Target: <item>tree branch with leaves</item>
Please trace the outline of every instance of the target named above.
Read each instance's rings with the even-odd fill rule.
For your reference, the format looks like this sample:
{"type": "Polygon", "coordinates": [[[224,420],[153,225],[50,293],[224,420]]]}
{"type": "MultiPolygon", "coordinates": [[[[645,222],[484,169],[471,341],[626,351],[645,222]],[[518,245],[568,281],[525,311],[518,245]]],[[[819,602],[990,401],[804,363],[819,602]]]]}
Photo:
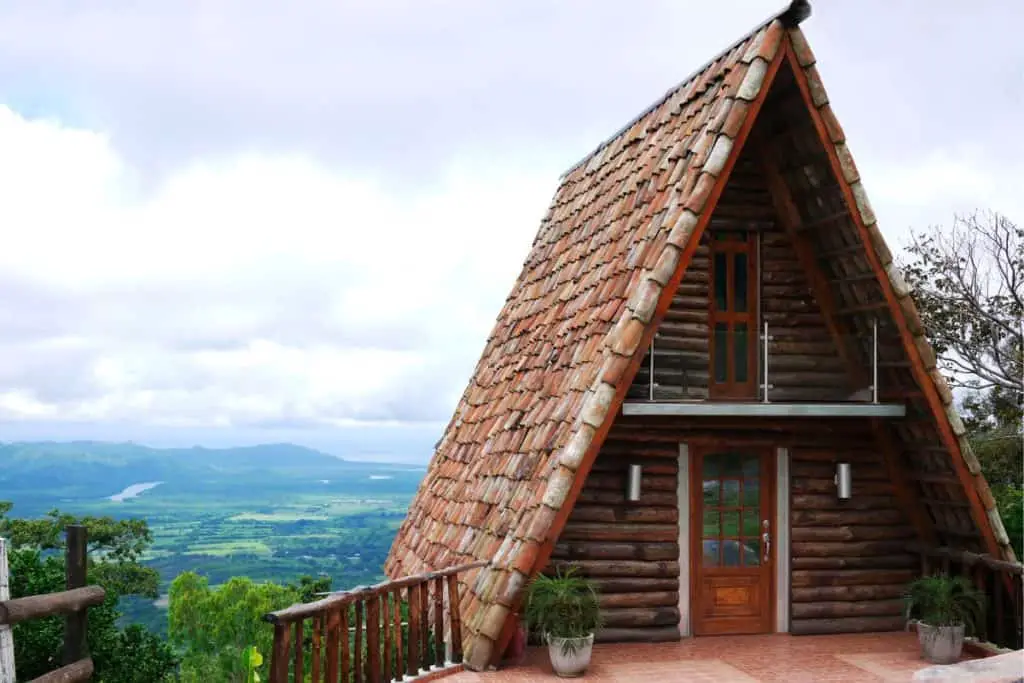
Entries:
{"type": "Polygon", "coordinates": [[[905,277],[914,290],[916,303],[930,340],[952,385],[983,390],[998,388],[1019,395],[1024,377],[1024,229],[1005,216],[995,212],[977,212],[968,216],[956,216],[950,228],[934,226],[925,231],[914,233],[907,249],[911,258],[904,266],[905,277]]]}

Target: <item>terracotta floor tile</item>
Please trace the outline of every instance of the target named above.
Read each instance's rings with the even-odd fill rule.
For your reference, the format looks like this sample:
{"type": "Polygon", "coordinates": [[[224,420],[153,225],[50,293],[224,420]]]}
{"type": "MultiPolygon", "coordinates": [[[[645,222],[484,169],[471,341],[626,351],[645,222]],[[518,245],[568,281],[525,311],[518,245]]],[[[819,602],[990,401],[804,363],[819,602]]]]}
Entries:
{"type": "MultiPolygon", "coordinates": [[[[672,683],[676,681],[698,683],[746,683],[769,682],[794,683],[901,683],[911,681],[914,672],[929,665],[920,658],[916,635],[909,633],[795,637],[786,635],[750,636],[725,636],[687,639],[677,643],[639,644],[600,644],[595,646],[591,666],[585,677],[586,681],[596,683],[672,683]]],[[[460,672],[444,679],[450,683],[529,683],[559,680],[550,669],[546,648],[531,648],[522,665],[490,673],[460,672]]]]}

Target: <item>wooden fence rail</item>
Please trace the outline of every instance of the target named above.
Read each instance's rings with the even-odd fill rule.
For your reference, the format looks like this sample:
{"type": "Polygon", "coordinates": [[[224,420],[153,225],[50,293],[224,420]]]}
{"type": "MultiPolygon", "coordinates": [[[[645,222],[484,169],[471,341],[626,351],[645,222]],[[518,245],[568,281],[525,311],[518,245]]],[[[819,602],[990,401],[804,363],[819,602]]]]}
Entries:
{"type": "Polygon", "coordinates": [[[979,640],[1015,650],[1024,648],[1024,564],[995,559],[985,554],[980,554],[943,547],[932,547],[912,542],[909,547],[920,556],[922,576],[939,572],[949,575],[961,574],[969,578],[986,596],[985,618],[977,626],[979,640]]]}
{"type": "Polygon", "coordinates": [[[462,635],[459,607],[459,574],[485,566],[487,562],[477,562],[333,594],[315,602],[299,604],[265,615],[264,619],[275,626],[270,665],[270,683],[303,682],[308,674],[311,683],[346,683],[378,683],[404,680],[404,676],[417,676],[436,668],[462,662],[462,635]]]}
{"type": "MultiPolygon", "coordinates": [[[[93,663],[87,652],[86,632],[88,607],[101,604],[107,595],[102,587],[86,585],[86,558],[87,536],[85,526],[71,525],[66,528],[66,591],[11,599],[6,592],[0,592],[0,629],[8,628],[20,622],[60,615],[65,615],[65,630],[62,667],[35,679],[29,683],[84,683],[92,679],[93,663]]],[[[0,661],[0,683],[14,682],[13,648],[0,661]]],[[[0,552],[0,584],[6,589],[7,577],[6,552],[0,552]]],[[[0,638],[0,648],[4,648],[4,641],[0,638]]]]}

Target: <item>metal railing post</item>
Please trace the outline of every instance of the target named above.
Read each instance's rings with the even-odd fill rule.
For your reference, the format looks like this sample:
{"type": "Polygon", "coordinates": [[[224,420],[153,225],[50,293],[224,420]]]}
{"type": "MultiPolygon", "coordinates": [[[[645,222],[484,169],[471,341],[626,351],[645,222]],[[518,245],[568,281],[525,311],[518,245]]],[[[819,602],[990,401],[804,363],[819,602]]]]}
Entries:
{"type": "Polygon", "coordinates": [[[769,403],[768,393],[769,389],[769,340],[768,324],[766,320],[763,325],[763,403],[769,403]]]}
{"type": "Polygon", "coordinates": [[[655,339],[656,333],[652,338],[650,347],[649,362],[649,400],[653,402],[655,397],[655,339]]]}
{"type": "Polygon", "coordinates": [[[873,332],[872,375],[872,402],[876,405],[879,401],[878,374],[878,322],[876,317],[872,322],[873,332]]]}

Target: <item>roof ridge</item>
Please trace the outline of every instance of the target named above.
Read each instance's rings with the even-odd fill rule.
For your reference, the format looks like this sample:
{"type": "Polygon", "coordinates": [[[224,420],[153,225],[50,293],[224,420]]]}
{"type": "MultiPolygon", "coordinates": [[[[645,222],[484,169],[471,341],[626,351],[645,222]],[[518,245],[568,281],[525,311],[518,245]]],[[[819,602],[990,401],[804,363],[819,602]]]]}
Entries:
{"type": "Polygon", "coordinates": [[[659,107],[682,88],[703,73],[715,63],[753,35],[767,26],[777,19],[781,21],[788,27],[794,27],[811,15],[811,8],[809,0],[791,0],[790,4],[784,9],[771,15],[726,47],[680,82],[671,88],[661,97],[646,108],[560,175],[560,181],[587,162],[646,116],[659,107]]]}

